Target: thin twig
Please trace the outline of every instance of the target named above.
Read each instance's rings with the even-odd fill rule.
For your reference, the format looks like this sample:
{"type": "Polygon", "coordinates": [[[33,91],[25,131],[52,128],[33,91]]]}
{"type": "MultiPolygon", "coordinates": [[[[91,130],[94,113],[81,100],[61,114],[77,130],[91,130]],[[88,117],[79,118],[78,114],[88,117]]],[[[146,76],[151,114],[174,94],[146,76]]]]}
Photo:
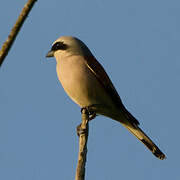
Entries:
{"type": "Polygon", "coordinates": [[[34,4],[37,0],[28,0],[28,1],[25,5],[20,14],[18,18],[9,35],[7,39],[4,43],[0,51],[0,66],[1,66],[12,45],[16,37],[24,22],[29,13],[32,8],[34,4]]]}
{"type": "Polygon", "coordinates": [[[89,129],[88,120],[89,122],[89,113],[87,109],[83,108],[82,111],[82,123],[79,127],[79,132],[78,130],[79,136],[79,147],[78,162],[76,171],[76,175],[75,180],[84,180],[85,178],[85,166],[86,162],[87,148],[88,135],[89,129]]]}

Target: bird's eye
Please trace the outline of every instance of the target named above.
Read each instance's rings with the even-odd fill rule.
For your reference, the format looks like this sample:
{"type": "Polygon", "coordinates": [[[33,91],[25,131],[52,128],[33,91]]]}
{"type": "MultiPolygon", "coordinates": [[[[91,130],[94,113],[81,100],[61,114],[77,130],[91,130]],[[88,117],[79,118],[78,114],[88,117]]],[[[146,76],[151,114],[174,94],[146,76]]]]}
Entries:
{"type": "Polygon", "coordinates": [[[53,51],[60,50],[66,50],[67,49],[67,45],[62,42],[57,42],[52,46],[51,50],[53,51]]]}

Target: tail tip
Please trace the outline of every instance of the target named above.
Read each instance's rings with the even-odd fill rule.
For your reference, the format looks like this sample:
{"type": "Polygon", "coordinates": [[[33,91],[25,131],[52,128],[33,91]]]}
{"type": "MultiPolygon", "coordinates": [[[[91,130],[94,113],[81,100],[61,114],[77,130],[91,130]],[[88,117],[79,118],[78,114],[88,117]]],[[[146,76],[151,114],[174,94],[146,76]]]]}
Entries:
{"type": "Polygon", "coordinates": [[[159,148],[157,148],[157,147],[153,149],[152,153],[161,160],[167,159],[166,158],[165,154],[162,153],[159,148]]]}
{"type": "Polygon", "coordinates": [[[167,157],[163,154],[161,154],[161,156],[160,154],[158,158],[161,160],[167,159],[165,158],[167,157]]]}

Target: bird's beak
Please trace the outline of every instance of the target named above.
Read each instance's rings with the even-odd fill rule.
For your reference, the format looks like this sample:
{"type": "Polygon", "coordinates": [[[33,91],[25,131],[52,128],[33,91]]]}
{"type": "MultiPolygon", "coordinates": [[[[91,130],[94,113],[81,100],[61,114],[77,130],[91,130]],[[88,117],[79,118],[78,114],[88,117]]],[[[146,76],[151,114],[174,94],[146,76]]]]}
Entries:
{"type": "Polygon", "coordinates": [[[47,58],[52,57],[54,57],[54,51],[50,50],[46,55],[47,58]]]}

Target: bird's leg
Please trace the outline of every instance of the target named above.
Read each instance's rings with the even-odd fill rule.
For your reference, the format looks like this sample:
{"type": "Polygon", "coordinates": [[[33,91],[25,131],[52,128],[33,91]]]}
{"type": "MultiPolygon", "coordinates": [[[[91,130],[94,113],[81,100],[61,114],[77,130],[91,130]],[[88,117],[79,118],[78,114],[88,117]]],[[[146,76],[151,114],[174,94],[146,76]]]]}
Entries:
{"type": "Polygon", "coordinates": [[[89,120],[90,120],[94,119],[97,115],[96,116],[96,112],[92,111],[89,111],[89,120]]]}
{"type": "Polygon", "coordinates": [[[97,116],[95,111],[91,110],[91,107],[93,106],[87,106],[89,107],[85,107],[81,108],[81,114],[82,114],[84,109],[86,109],[87,112],[89,117],[89,120],[91,120],[95,118],[97,116]]]}
{"type": "MultiPolygon", "coordinates": [[[[90,110],[90,107],[85,107],[81,108],[81,115],[83,113],[87,113],[88,115],[88,121],[89,121],[95,118],[96,117],[96,113],[94,111],[90,110]]],[[[77,129],[77,135],[79,136],[81,134],[85,133],[85,129],[82,129],[81,124],[79,124],[76,129],[77,129]]]]}
{"type": "MultiPolygon", "coordinates": [[[[79,124],[76,129],[77,131],[77,135],[80,136],[81,134],[85,134],[86,133],[86,129],[83,129],[81,125],[82,124],[79,124]]],[[[83,107],[82,109],[81,107],[81,114],[87,114],[88,116],[88,122],[89,120],[89,112],[87,107],[83,107]]]]}

